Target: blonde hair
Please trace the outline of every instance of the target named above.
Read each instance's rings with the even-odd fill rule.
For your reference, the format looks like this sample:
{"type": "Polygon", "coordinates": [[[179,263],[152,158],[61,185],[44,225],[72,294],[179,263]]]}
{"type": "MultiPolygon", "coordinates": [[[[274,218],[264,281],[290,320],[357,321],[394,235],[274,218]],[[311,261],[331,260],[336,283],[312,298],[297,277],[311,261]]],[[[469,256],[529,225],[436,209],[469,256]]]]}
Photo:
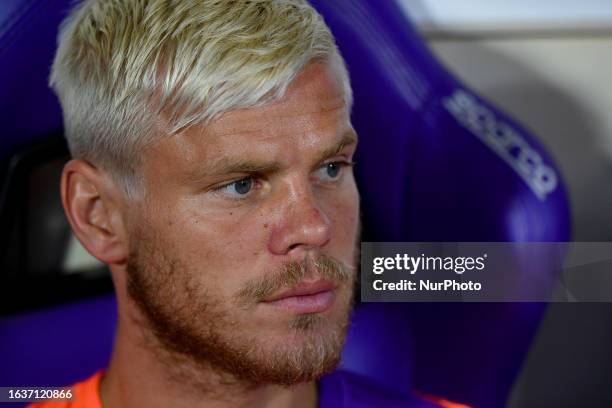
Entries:
{"type": "Polygon", "coordinates": [[[138,162],[137,151],[155,138],[155,121],[162,114],[167,123],[167,133],[172,134],[196,124],[206,123],[219,114],[233,109],[259,106],[280,99],[293,79],[312,60],[326,61],[338,68],[348,106],[352,105],[352,95],[347,72],[332,35],[322,18],[305,0],[86,0],[74,9],[63,23],[58,40],[58,48],[53,64],[49,83],[60,98],[64,117],[65,134],[73,157],[84,159],[109,171],[122,184],[129,196],[133,190],[138,162]]]}

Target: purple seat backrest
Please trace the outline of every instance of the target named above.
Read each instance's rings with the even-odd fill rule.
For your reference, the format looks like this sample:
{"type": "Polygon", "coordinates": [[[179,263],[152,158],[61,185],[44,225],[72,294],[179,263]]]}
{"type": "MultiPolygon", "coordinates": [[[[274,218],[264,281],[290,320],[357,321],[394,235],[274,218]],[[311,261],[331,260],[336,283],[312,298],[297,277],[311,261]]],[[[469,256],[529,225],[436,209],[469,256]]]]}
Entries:
{"type": "MultiPolygon", "coordinates": [[[[331,27],[350,69],[355,96],[353,122],[360,137],[357,169],[365,221],[365,241],[406,241],[429,242],[476,241],[564,241],[570,238],[570,219],[567,195],[558,170],[549,154],[533,135],[515,121],[475,94],[442,67],[393,1],[363,0],[314,0],[331,27]]],[[[445,304],[363,304],[355,317],[356,324],[345,350],[345,366],[400,388],[409,386],[478,406],[503,406],[543,314],[546,305],[537,303],[468,304],[449,303],[445,304]]],[[[534,269],[530,273],[542,275],[545,282],[552,270],[534,269]]]]}
{"type": "Polygon", "coordinates": [[[47,80],[56,45],[56,36],[59,24],[65,16],[71,2],[66,0],[3,0],[0,6],[0,116],[2,120],[2,129],[0,129],[0,164],[4,164],[8,154],[22,145],[39,138],[47,136],[61,129],[62,125],[61,111],[56,97],[47,86],[47,80]]]}
{"type": "MultiPolygon", "coordinates": [[[[569,207],[560,174],[542,145],[527,130],[469,90],[441,67],[392,0],[313,0],[333,30],[351,73],[355,97],[353,121],[360,138],[357,172],[364,215],[365,241],[563,241],[569,239],[569,207]]],[[[487,407],[503,405],[545,309],[544,304],[359,304],[343,356],[343,366],[406,393],[411,386],[459,401],[487,407]]],[[[0,113],[3,125],[0,138],[0,164],[17,147],[61,129],[61,113],[56,99],[46,86],[58,26],[69,8],[70,0],[5,0],[0,7],[0,113]]],[[[71,382],[100,367],[107,361],[115,316],[113,297],[109,297],[0,320],[0,356],[9,363],[0,367],[0,384],[32,385],[71,382]],[[9,356],[29,355],[30,359],[5,359],[9,356]]]]}
{"type": "MultiPolygon", "coordinates": [[[[88,377],[101,368],[106,366],[109,360],[117,317],[114,295],[107,295],[34,312],[30,312],[7,317],[0,317],[0,357],[3,362],[0,366],[0,385],[5,386],[55,386],[68,385],[88,377]]],[[[23,406],[25,404],[3,404],[3,408],[23,406]]]]}

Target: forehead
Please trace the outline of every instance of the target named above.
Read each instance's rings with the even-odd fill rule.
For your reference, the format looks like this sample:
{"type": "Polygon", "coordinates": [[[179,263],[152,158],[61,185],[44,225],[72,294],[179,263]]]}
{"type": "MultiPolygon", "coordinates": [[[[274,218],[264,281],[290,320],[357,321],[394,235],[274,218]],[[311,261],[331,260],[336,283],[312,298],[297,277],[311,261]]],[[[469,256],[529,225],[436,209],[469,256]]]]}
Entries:
{"type": "Polygon", "coordinates": [[[260,130],[259,126],[274,127],[306,125],[300,121],[311,119],[332,120],[343,114],[342,109],[347,108],[340,78],[333,68],[326,64],[320,63],[313,63],[306,67],[289,86],[285,95],[280,101],[259,108],[241,109],[230,112],[222,116],[209,127],[210,132],[221,135],[255,131],[260,130]]]}
{"type": "Polygon", "coordinates": [[[292,82],[281,100],[261,107],[235,110],[224,114],[206,126],[195,126],[170,137],[163,138],[149,149],[145,163],[164,162],[170,159],[176,169],[198,165],[205,165],[206,159],[227,154],[241,154],[255,155],[261,153],[278,154],[278,150],[296,151],[322,144],[331,144],[351,130],[348,107],[340,77],[336,70],[324,63],[310,63],[292,82]]]}

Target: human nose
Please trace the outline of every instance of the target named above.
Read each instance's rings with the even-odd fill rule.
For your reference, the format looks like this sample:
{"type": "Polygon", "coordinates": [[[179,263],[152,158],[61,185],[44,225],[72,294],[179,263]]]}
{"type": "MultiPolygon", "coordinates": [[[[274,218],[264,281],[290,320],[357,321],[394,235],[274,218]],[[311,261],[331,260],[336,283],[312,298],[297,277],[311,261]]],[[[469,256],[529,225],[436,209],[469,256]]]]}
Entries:
{"type": "Polygon", "coordinates": [[[324,247],[329,241],[331,237],[331,223],[329,218],[322,209],[319,201],[309,185],[295,183],[287,187],[285,194],[279,197],[281,210],[279,214],[279,220],[272,232],[269,243],[269,250],[276,255],[289,255],[296,259],[302,259],[305,253],[310,250],[324,247]]]}

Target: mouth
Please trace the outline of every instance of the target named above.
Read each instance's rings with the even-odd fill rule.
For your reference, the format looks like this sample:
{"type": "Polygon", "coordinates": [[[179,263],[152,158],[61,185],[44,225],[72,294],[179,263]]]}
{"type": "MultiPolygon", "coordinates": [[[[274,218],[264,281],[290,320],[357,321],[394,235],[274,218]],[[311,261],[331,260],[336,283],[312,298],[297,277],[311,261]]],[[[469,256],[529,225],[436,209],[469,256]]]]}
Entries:
{"type": "Polygon", "coordinates": [[[336,286],[333,282],[325,280],[317,280],[309,282],[302,282],[290,289],[276,294],[262,302],[263,304],[300,314],[305,313],[320,313],[326,311],[333,305],[335,298],[336,286]]]}

